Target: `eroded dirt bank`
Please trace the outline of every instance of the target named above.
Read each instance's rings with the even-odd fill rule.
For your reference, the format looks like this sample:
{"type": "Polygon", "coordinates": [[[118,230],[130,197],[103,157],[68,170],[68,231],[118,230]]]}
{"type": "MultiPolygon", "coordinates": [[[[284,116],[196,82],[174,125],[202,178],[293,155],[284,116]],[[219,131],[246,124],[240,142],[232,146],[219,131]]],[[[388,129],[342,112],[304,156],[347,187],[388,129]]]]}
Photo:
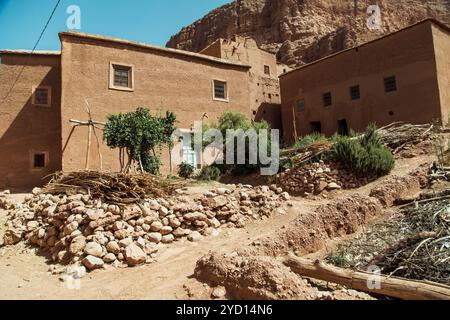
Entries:
{"type": "MultiPolygon", "coordinates": [[[[277,298],[300,299],[369,299],[370,296],[349,290],[335,288],[331,294],[319,286],[308,283],[296,276],[295,280],[288,269],[273,257],[288,251],[302,250],[302,254],[316,250],[330,239],[353,232],[366,223],[381,216],[383,203],[369,196],[371,190],[383,186],[390,177],[386,177],[357,190],[336,192],[331,198],[311,200],[300,198],[292,199],[293,206],[286,215],[274,215],[270,218],[248,226],[244,229],[225,230],[218,237],[209,237],[198,243],[180,242],[161,251],[155,263],[141,267],[124,269],[112,268],[106,271],[96,271],[81,280],[81,290],[71,290],[55,276],[48,272],[49,267],[45,258],[34,254],[33,250],[24,247],[4,248],[0,250],[0,299],[186,299],[210,299],[213,287],[227,281],[228,297],[270,299],[277,298]],[[208,269],[203,267],[205,279],[213,277],[207,273],[214,273],[216,278],[209,286],[197,280],[194,275],[197,262],[210,252],[215,252],[208,269]],[[361,214],[350,213],[347,219],[339,220],[339,210],[334,209],[339,202],[344,210],[361,207],[361,214]],[[215,272],[217,263],[222,265],[227,274],[234,274],[225,270],[232,270],[237,274],[228,280],[224,280],[223,273],[215,272]],[[329,225],[322,220],[313,219],[319,209],[323,211],[324,216],[332,217],[333,223],[329,225]],[[318,228],[317,235],[309,239],[310,228],[306,228],[309,221],[318,228]],[[229,259],[221,261],[223,253],[229,254],[229,259]],[[249,272],[240,272],[242,262],[248,266],[243,269],[249,272]],[[295,236],[295,230],[303,230],[299,236],[295,236]],[[363,202],[358,205],[356,196],[363,202]],[[272,245],[264,247],[264,241],[272,245]],[[241,293],[241,288],[249,288],[241,293]],[[249,256],[241,255],[246,252],[249,256]],[[240,251],[238,255],[232,253],[240,251]]],[[[402,190],[395,190],[397,194],[413,192],[419,184],[417,178],[410,178],[409,172],[415,169],[422,163],[430,162],[431,157],[425,156],[399,161],[394,172],[400,179],[406,179],[412,183],[407,186],[403,180],[395,185],[406,185],[402,190]]],[[[5,211],[0,213],[0,228],[4,228],[5,211]]],[[[4,230],[0,229],[1,237],[4,230]]]]}

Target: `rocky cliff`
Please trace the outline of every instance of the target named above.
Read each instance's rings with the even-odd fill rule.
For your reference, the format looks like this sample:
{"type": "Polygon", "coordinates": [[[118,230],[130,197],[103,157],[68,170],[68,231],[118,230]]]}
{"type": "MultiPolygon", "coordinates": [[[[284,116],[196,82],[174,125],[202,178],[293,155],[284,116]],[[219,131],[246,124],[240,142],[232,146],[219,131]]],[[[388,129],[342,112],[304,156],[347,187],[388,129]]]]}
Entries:
{"type": "Polygon", "coordinates": [[[238,0],[214,10],[201,19],[184,28],[170,39],[166,46],[191,51],[199,51],[218,38],[228,38],[234,35],[248,36],[254,38],[261,48],[278,54],[279,61],[293,67],[308,63],[328,55],[398,30],[428,17],[436,18],[445,24],[450,25],[450,0],[436,0],[432,1],[418,0],[342,0],[338,1],[328,0],[238,0]],[[380,10],[379,29],[368,28],[368,22],[374,22],[377,16],[377,12],[367,9],[374,4],[378,4],[380,10]]]}

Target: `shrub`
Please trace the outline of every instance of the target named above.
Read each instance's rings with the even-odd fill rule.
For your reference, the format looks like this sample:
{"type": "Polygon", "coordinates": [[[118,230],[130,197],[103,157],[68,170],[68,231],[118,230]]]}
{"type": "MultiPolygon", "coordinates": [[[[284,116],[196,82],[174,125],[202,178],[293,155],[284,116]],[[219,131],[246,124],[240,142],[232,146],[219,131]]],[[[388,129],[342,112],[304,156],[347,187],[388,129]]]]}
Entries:
{"type": "MultiPolygon", "coordinates": [[[[250,122],[244,114],[233,112],[225,112],[219,120],[219,123],[216,127],[221,131],[223,136],[227,137],[227,130],[242,130],[245,132],[252,129],[259,135],[261,130],[267,130],[268,138],[267,136],[268,150],[271,148],[271,143],[270,126],[266,121],[258,122],[250,122]]],[[[233,165],[220,165],[221,172],[231,171],[232,173],[237,175],[251,173],[261,167],[259,156],[260,141],[258,140],[257,150],[250,151],[249,140],[247,137],[245,143],[245,164],[237,164],[238,149],[236,142],[235,145],[234,155],[235,157],[233,165]],[[250,164],[250,152],[256,153],[257,157],[257,164],[250,164]]],[[[223,151],[226,158],[226,150],[223,151]]],[[[225,158],[225,163],[228,161],[225,158]]]]}
{"type": "Polygon", "coordinates": [[[190,164],[183,162],[179,167],[179,176],[186,179],[190,178],[194,172],[195,168],[190,164]]]}
{"type": "Polygon", "coordinates": [[[218,181],[221,175],[221,172],[219,168],[215,166],[204,166],[198,176],[198,180],[205,181],[218,181]]]}
{"type": "Polygon", "coordinates": [[[134,168],[156,174],[159,174],[159,158],[156,150],[160,145],[171,145],[171,135],[174,129],[174,125],[176,118],[173,113],[167,112],[165,117],[156,117],[151,115],[149,110],[144,108],[138,108],[133,112],[108,115],[106,124],[104,130],[103,139],[110,148],[119,149],[119,161],[122,172],[129,172],[134,168]]]}
{"type": "Polygon", "coordinates": [[[391,152],[382,145],[379,138],[374,125],[370,125],[363,136],[359,138],[354,138],[342,136],[337,136],[333,137],[333,146],[331,150],[331,156],[334,160],[339,162],[345,169],[357,175],[363,176],[381,176],[389,173],[393,168],[395,164],[394,158],[391,152]]]}
{"type": "Polygon", "coordinates": [[[322,141],[327,140],[325,136],[326,135],[324,135],[320,133],[312,133],[314,134],[307,135],[301,138],[294,144],[294,148],[302,148],[312,144],[318,141],[322,141]]]}

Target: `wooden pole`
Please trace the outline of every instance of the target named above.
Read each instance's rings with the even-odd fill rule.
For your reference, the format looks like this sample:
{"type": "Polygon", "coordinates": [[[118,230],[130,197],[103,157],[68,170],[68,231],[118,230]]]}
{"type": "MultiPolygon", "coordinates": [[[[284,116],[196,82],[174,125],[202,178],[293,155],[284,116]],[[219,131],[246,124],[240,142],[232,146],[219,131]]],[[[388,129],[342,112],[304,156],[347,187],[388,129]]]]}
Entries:
{"type": "Polygon", "coordinates": [[[88,125],[88,135],[87,150],[86,157],[85,170],[89,170],[90,156],[91,145],[92,127],[91,125],[88,125]]]}
{"type": "Polygon", "coordinates": [[[313,261],[306,259],[297,257],[291,254],[282,261],[286,266],[290,267],[292,271],[304,277],[312,278],[334,283],[365,292],[378,294],[406,300],[450,300],[450,286],[432,282],[411,280],[395,277],[390,277],[379,275],[381,289],[373,289],[368,287],[368,280],[377,275],[334,267],[319,261],[313,261]]]}

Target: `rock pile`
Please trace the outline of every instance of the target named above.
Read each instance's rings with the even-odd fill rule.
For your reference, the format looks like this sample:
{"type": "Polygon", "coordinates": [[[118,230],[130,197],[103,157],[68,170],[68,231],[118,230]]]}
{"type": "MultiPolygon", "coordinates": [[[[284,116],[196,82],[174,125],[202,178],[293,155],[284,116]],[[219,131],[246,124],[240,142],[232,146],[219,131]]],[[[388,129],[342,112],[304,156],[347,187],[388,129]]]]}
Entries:
{"type": "Polygon", "coordinates": [[[0,209],[9,210],[14,209],[16,206],[16,204],[12,199],[8,198],[10,192],[9,190],[5,190],[0,192],[0,209]]]}
{"type": "Polygon", "coordinates": [[[341,189],[352,189],[357,188],[366,184],[369,182],[369,178],[359,178],[344,170],[334,163],[328,163],[326,164],[322,161],[286,171],[278,175],[277,180],[278,185],[288,192],[293,195],[308,196],[312,194],[318,195],[325,191],[331,191],[341,189]]]}
{"type": "Polygon", "coordinates": [[[23,240],[49,251],[52,260],[61,264],[72,264],[81,263],[89,270],[99,269],[107,265],[120,266],[135,266],[151,262],[161,246],[183,238],[193,241],[198,241],[204,236],[217,234],[220,227],[242,227],[248,222],[270,216],[273,211],[289,199],[289,195],[275,186],[252,187],[239,185],[216,189],[193,198],[183,194],[169,198],[148,199],[138,204],[121,207],[103,202],[88,195],[80,194],[70,196],[45,194],[36,189],[17,208],[8,212],[7,230],[4,237],[4,245],[13,245],[23,240]]]}

